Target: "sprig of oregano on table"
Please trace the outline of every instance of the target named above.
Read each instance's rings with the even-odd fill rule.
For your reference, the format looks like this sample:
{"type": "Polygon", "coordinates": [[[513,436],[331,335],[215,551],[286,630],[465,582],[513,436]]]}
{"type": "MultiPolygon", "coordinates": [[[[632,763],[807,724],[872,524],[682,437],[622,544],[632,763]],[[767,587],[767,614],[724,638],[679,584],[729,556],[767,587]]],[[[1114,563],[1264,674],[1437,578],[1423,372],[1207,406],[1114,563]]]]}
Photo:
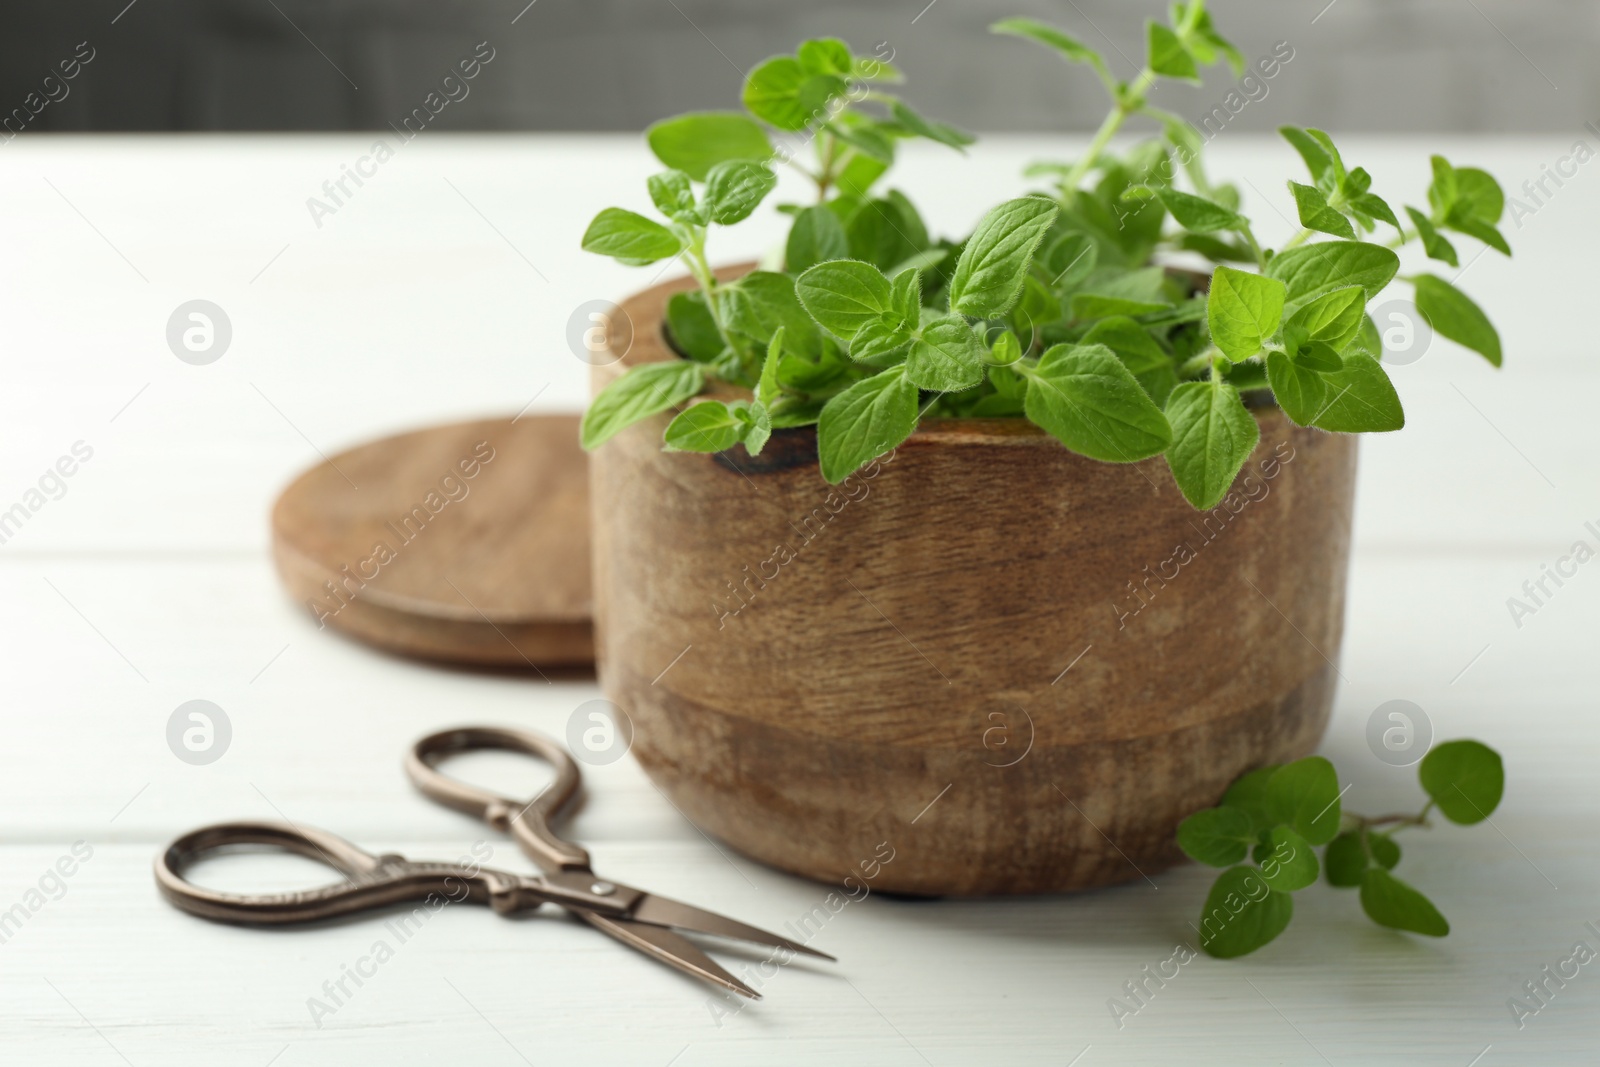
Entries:
{"type": "MultiPolygon", "coordinates": [[[[668,120],[649,130],[649,146],[669,169],[648,182],[661,222],[618,207],[601,211],[584,235],[583,247],[635,265],[682,257],[697,285],[666,305],[666,334],[682,360],[632,369],[601,392],[583,421],[583,444],[592,449],[637,420],[686,404],[715,381],[752,391],[750,400],[703,400],[682,410],[666,433],[669,450],[760,452],[771,433],[815,423],[821,474],[833,484],[907,438],[923,417],[1026,417],[1075,452],[1105,462],[1133,462],[1163,454],[1182,495],[1197,509],[1217,506],[1260,438],[1252,408],[1275,402],[1293,423],[1344,433],[1396,431],[1405,423],[1401,402],[1382,365],[1379,331],[1366,309],[1400,272],[1397,249],[1417,241],[1426,255],[1455,267],[1461,261],[1446,231],[1511,254],[1497,227],[1505,197],[1490,174],[1434,156],[1426,210],[1405,205],[1409,228],[1323,130],[1282,127],[1311,179],[1287,183],[1303,228],[1276,250],[1261,246],[1234,185],[1211,181],[1202,162],[1203,139],[1190,123],[1149,101],[1164,80],[1199,81],[1199,69],[1222,61],[1241,74],[1245,59],[1214,27],[1202,0],[1174,4],[1168,24],[1147,23],[1147,63],[1129,82],[1116,79],[1099,54],[1055,27],[1024,17],[997,22],[994,32],[1032,41],[1091,69],[1111,99],[1108,115],[1079,159],[1029,168],[1053,188],[998,204],[959,242],[933,236],[908,197],[880,186],[900,140],[924,137],[962,150],[972,138],[917,114],[883,88],[898,72],[834,39],[812,40],[753,69],[743,88],[744,113],[699,113],[668,120]],[[727,282],[714,277],[705,248],[710,229],[742,222],[774,190],[776,164],[794,166],[813,183],[816,203],[779,205],[792,218],[780,270],[759,270],[727,282]],[[1109,144],[1131,119],[1153,124],[1160,132],[1117,155],[1109,144]],[[815,162],[802,163],[773,136],[811,144],[815,162]],[[1206,275],[1174,268],[1197,259],[1210,265],[1206,275]]],[[[1421,273],[1405,277],[1433,330],[1501,364],[1500,336],[1477,305],[1441,276],[1421,273]]]]}
{"type": "Polygon", "coordinates": [[[1321,872],[1333,887],[1359,887],[1362,910],[1378,925],[1431,936],[1446,936],[1449,922],[1423,894],[1391,873],[1401,860],[1401,848],[1392,835],[1405,828],[1430,826],[1428,817],[1435,809],[1451,822],[1468,826],[1485,820],[1500,803],[1504,785],[1503,761],[1495,751],[1475,740],[1456,740],[1435,745],[1419,763],[1419,782],[1429,799],[1418,813],[1365,817],[1342,810],[1336,771],[1329,760],[1317,756],[1248,772],[1231,785],[1219,806],[1193,813],[1178,826],[1178,844],[1191,859],[1225,869],[1210,889],[1198,926],[1201,948],[1214,957],[1231,958],[1251,953],[1276,938],[1288,925],[1295,909],[1292,894],[1313,884],[1321,872]],[[1314,848],[1326,845],[1320,864],[1314,848]]]}

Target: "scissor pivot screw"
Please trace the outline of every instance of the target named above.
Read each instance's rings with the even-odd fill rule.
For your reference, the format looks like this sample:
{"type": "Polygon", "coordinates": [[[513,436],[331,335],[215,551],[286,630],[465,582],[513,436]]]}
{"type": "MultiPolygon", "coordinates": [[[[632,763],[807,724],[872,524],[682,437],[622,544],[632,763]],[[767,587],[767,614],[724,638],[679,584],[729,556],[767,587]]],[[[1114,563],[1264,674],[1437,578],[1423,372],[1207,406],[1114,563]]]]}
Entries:
{"type": "Polygon", "coordinates": [[[602,881],[597,881],[591,887],[591,892],[598,896],[609,896],[615,893],[617,888],[613,883],[602,881]]]}

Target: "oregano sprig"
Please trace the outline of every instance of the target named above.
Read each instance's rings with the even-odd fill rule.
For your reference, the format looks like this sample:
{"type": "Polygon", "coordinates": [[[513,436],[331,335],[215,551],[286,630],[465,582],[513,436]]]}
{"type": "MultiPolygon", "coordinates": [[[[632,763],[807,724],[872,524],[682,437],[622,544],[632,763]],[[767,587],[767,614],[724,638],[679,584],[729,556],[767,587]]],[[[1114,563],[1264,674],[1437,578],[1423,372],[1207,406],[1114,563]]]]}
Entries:
{"type": "Polygon", "coordinates": [[[1435,745],[1418,765],[1419,783],[1429,799],[1418,813],[1366,817],[1343,810],[1337,776],[1331,762],[1319,756],[1250,771],[1231,784],[1220,805],[1191,814],[1178,826],[1177,843],[1188,856],[1207,865],[1226,868],[1208,893],[1198,927],[1201,948],[1219,959],[1251,953],[1276,938],[1288,926],[1294,911],[1293,893],[1314,883],[1321,872],[1331,886],[1359,889],[1362,909],[1378,925],[1430,936],[1445,936],[1450,924],[1425,895],[1392,873],[1403,855],[1393,835],[1402,829],[1429,827],[1429,815],[1436,810],[1450,821],[1467,826],[1485,820],[1501,802],[1504,786],[1503,764],[1497,752],[1475,740],[1456,740],[1435,745]],[[1326,845],[1319,863],[1315,849],[1326,845]]]}

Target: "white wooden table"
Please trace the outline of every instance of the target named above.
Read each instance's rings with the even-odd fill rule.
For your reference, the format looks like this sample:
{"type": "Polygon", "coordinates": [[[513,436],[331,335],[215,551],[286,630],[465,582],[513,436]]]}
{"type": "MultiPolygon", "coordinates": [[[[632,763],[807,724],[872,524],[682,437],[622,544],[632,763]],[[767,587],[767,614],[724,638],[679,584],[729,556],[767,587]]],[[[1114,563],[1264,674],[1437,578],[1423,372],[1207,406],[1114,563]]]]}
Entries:
{"type": "MultiPolygon", "coordinates": [[[[1600,963],[1584,969],[1519,1031],[1505,1002],[1580,940],[1600,949],[1597,848],[1600,562],[1585,566],[1518,629],[1505,602],[1600,520],[1593,414],[1600,378],[1592,335],[1600,173],[1582,172],[1511,234],[1518,258],[1482,257],[1462,281],[1501,325],[1508,354],[1502,373],[1440,339],[1420,362],[1393,369],[1411,421],[1405,432],[1364,443],[1346,656],[1327,743],[1357,811],[1412,807],[1415,773],[1383,765],[1363,740],[1368,714],[1392,697],[1416,701],[1441,737],[1480,736],[1505,754],[1510,787],[1492,827],[1442,827],[1408,840],[1403,874],[1432,895],[1455,927],[1442,942],[1397,935],[1369,925],[1352,893],[1318,886],[1300,895],[1295,924],[1276,944],[1239,962],[1193,961],[1118,1029],[1107,1000],[1188,937],[1210,875],[1191,866],[1115,889],[1062,898],[911,903],[871,897],[832,918],[815,942],[842,962],[758,977],[767,999],[743,1008],[554,914],[511,924],[479,908],[446,909],[320,1020],[307,1004],[390,935],[379,919],[308,931],[261,932],[203,923],[163,905],[149,875],[156,847],[183,828],[226,818],[282,818],[331,829],[367,846],[450,860],[486,837],[499,865],[523,866],[507,841],[416,796],[399,773],[402,749],[421,732],[470,719],[560,731],[594,684],[453,672],[393,659],[322,631],[280,593],[267,556],[267,509],[285,480],[324,453],[403,427],[496,412],[578,409],[586,398],[586,369],[564,342],[568,314],[586,299],[620,296],[652,279],[577,250],[590,215],[613,202],[642,208],[651,161],[636,138],[427,136],[406,146],[318,228],[305,201],[368,151],[372,137],[21,139],[0,149],[0,298],[4,329],[0,509],[10,508],[78,441],[94,452],[0,549],[6,690],[0,772],[0,1048],[7,1063],[106,1065],[540,1063],[712,1064],[1223,1063],[1590,1064],[1600,1052],[1600,963]],[[231,347],[210,366],[180,363],[165,341],[168,316],[192,298],[216,302],[232,321],[231,347]],[[232,742],[217,762],[193,767],[168,750],[168,716],[189,699],[213,700],[231,720],[232,742]],[[47,874],[78,840],[93,854],[58,883],[47,874]]],[[[588,771],[591,799],[572,827],[610,875],[772,928],[804,916],[828,891],[724,852],[687,824],[627,760],[588,771]]],[[[1024,189],[1022,162],[1071,150],[1072,141],[988,138],[968,157],[914,150],[898,181],[942,231],[960,232],[999,196],[1024,189]]],[[[1213,145],[1213,173],[1246,175],[1281,212],[1298,162],[1281,143],[1228,133],[1213,145]]],[[[1570,140],[1424,140],[1457,161],[1488,165],[1511,190],[1568,151],[1570,140]]],[[[1428,161],[1406,140],[1346,139],[1391,201],[1421,203],[1428,161]]],[[[216,886],[306,885],[322,878],[309,864],[244,861],[205,872],[216,886]]],[[[780,232],[767,216],[717,240],[725,261],[760,254],[780,232]]],[[[524,767],[483,759],[482,778],[531,793],[524,767]]],[[[1267,243],[1290,229],[1273,208],[1256,207],[1267,243]]]]}

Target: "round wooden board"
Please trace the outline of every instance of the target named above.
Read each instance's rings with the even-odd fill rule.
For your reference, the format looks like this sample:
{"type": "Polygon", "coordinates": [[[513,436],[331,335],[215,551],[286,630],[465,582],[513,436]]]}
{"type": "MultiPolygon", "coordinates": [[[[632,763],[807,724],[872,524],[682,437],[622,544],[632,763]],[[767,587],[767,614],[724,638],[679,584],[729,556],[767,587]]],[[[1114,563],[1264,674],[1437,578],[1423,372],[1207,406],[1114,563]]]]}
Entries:
{"type": "Polygon", "coordinates": [[[382,648],[412,656],[467,664],[537,668],[593,665],[593,646],[587,460],[578,443],[578,416],[558,415],[483,420],[429,428],[374,441],[332,457],[302,474],[282,493],[272,512],[273,543],[276,566],[291,595],[321,622],[382,648]]]}

